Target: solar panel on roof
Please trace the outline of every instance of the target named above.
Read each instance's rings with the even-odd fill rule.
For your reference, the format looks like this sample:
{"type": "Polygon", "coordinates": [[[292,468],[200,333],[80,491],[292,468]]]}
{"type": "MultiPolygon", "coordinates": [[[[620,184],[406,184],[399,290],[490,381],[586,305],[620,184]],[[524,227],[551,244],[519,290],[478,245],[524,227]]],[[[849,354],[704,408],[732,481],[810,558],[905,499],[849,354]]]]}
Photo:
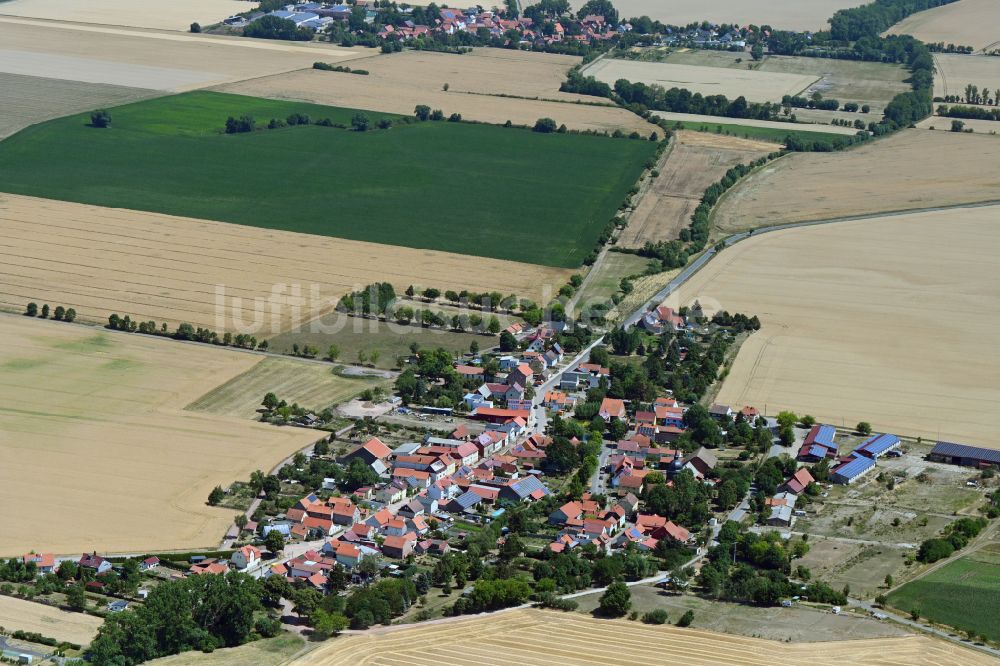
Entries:
{"type": "Polygon", "coordinates": [[[875,460],[858,455],[855,455],[854,459],[841,465],[834,470],[833,473],[848,479],[853,478],[875,466],[875,460]]]}

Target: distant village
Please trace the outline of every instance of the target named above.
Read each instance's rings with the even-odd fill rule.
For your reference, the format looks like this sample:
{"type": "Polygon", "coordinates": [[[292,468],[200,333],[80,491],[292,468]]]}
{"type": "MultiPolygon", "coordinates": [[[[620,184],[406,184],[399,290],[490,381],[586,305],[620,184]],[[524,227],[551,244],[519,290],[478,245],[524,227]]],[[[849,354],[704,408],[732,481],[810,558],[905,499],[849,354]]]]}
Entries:
{"type": "Polygon", "coordinates": [[[268,16],[290,22],[295,28],[310,31],[317,35],[345,28],[358,34],[373,32],[379,40],[405,43],[419,38],[464,36],[469,38],[468,45],[489,45],[543,48],[564,45],[593,45],[611,41],[628,34],[660,34],[659,43],[723,49],[743,49],[747,44],[746,36],[753,29],[704,23],[684,27],[666,26],[645,18],[635,22],[592,13],[574,18],[527,10],[520,16],[507,9],[484,9],[479,6],[463,9],[431,6],[431,15],[421,8],[376,1],[359,0],[351,5],[311,2],[285,5],[267,12],[259,11],[228,17],[221,22],[228,28],[241,29],[268,16]]]}

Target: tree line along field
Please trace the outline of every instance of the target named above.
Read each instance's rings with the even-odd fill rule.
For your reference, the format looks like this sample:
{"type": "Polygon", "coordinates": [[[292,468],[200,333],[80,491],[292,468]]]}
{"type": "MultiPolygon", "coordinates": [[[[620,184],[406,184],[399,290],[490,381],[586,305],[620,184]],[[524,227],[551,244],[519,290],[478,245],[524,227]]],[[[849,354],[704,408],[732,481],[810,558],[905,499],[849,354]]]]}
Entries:
{"type": "Polygon", "coordinates": [[[919,579],[906,584],[890,593],[888,599],[890,605],[906,612],[917,610],[921,616],[935,622],[951,626],[963,632],[970,631],[994,641],[1000,640],[1000,543],[981,549],[950,562],[919,579]]]}
{"type": "MultiPolygon", "coordinates": [[[[777,29],[804,31],[809,30],[815,31],[828,29],[828,19],[837,10],[866,4],[865,0],[708,0],[672,0],[665,2],[658,0],[619,0],[613,4],[622,18],[629,18],[645,15],[668,24],[682,26],[694,22],[699,23],[706,20],[716,23],[770,25],[777,29]]],[[[576,12],[585,4],[585,0],[571,0],[571,6],[576,12]]]]}
{"type": "Polygon", "coordinates": [[[225,485],[258,469],[266,469],[315,440],[313,432],[296,428],[280,428],[243,419],[183,410],[188,403],[260,362],[258,356],[195,344],[186,344],[135,334],[106,332],[81,326],[0,314],[0,460],[0,506],[4,507],[4,529],[0,531],[0,556],[11,557],[38,549],[65,554],[93,551],[118,552],[214,547],[233,519],[232,511],[206,506],[207,494],[217,485],[225,485]],[[38,501],[39,489],[44,489],[44,501],[38,501]]]}
{"type": "Polygon", "coordinates": [[[641,248],[648,242],[654,243],[676,239],[681,230],[689,226],[691,216],[708,186],[721,179],[730,167],[747,163],[776,151],[780,147],[776,144],[729,136],[687,131],[679,131],[672,137],[673,144],[665,158],[657,166],[659,173],[651,182],[628,219],[628,224],[619,236],[618,245],[627,248],[641,248]]]}
{"type": "MultiPolygon", "coordinates": [[[[425,122],[363,132],[311,125],[233,135],[220,133],[227,117],[251,113],[261,124],[296,113],[350,123],[354,110],[206,92],[195,92],[114,108],[112,129],[90,128],[88,115],[77,115],[34,126],[6,140],[0,157],[0,190],[23,194],[404,246],[503,258],[558,267],[576,267],[594,248],[596,240],[655,151],[653,142],[560,134],[546,135],[519,129],[445,122],[425,122]]],[[[369,114],[372,124],[389,115],[369,114]]]]}
{"type": "Polygon", "coordinates": [[[381,664],[436,664],[440,666],[522,664],[529,666],[546,666],[556,663],[572,666],[680,663],[696,666],[793,666],[806,662],[847,666],[888,664],[915,666],[951,664],[970,666],[993,663],[988,656],[941,641],[915,636],[814,643],[789,643],[722,634],[697,629],[647,625],[626,620],[601,620],[574,613],[521,609],[433,623],[394,627],[336,639],[292,661],[292,666],[357,666],[381,664]]]}

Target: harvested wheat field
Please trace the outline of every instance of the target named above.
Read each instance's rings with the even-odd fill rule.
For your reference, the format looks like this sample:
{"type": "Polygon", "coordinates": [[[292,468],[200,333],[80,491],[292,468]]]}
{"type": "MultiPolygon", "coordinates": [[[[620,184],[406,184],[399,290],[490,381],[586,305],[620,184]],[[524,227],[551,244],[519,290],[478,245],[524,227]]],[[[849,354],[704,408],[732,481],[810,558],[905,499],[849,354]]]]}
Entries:
{"type": "Polygon", "coordinates": [[[721,179],[728,169],[738,164],[747,163],[775,151],[779,147],[772,143],[691,131],[680,131],[675,134],[675,143],[658,166],[659,173],[642,196],[617,244],[627,248],[638,248],[650,242],[673,240],[690,222],[690,217],[708,186],[721,179]]]}
{"type": "Polygon", "coordinates": [[[1000,46],[1000,4],[993,0],[962,0],[954,3],[915,13],[894,26],[886,33],[891,34],[909,34],[925,42],[940,42],[971,46],[979,50],[988,50],[1000,46]]]}
{"type": "Polygon", "coordinates": [[[1000,356],[994,351],[1000,343],[1000,259],[994,249],[1000,244],[1000,205],[883,217],[768,233],[727,248],[679,291],[677,305],[699,300],[706,308],[759,315],[763,328],[744,343],[717,398],[721,403],[757,406],[772,415],[784,408],[841,426],[868,420],[879,431],[999,447],[993,415],[1000,406],[1000,356]]]}
{"type": "Polygon", "coordinates": [[[244,226],[157,214],[4,194],[0,196],[0,224],[5,232],[0,244],[0,309],[21,312],[29,301],[57,303],[76,309],[81,320],[104,323],[111,312],[173,325],[185,322],[219,331],[248,332],[261,339],[292,329],[330,311],[343,294],[377,281],[391,281],[400,292],[411,284],[458,290],[488,291],[497,290],[539,300],[546,286],[563,285],[572,271],[528,264],[244,226]]]}
{"type": "MultiPolygon", "coordinates": [[[[995,166],[1000,162],[1000,142],[993,137],[911,129],[853,149],[835,153],[791,154],[772,163],[743,180],[725,195],[715,211],[713,220],[719,235],[762,226],[809,220],[827,219],[938,206],[1000,200],[1000,180],[995,166]]],[[[944,126],[950,121],[938,118],[938,126],[944,126]]]]}
{"type": "Polygon", "coordinates": [[[988,88],[991,99],[995,99],[995,91],[1000,90],[1000,57],[950,54],[935,54],[934,58],[937,71],[934,81],[934,95],[942,97],[956,95],[964,100],[967,85],[974,85],[979,89],[988,88]]]}
{"type": "Polygon", "coordinates": [[[53,118],[103,107],[109,107],[149,98],[162,94],[156,91],[139,88],[78,82],[13,74],[0,73],[0,87],[4,92],[3,110],[0,114],[0,140],[32,124],[53,118]]]}
{"type": "Polygon", "coordinates": [[[550,117],[572,129],[606,131],[638,131],[645,136],[660,129],[626,110],[610,105],[593,105],[598,98],[559,92],[559,86],[569,69],[581,60],[575,57],[485,48],[461,55],[414,51],[370,57],[351,62],[350,67],[370,71],[368,76],[313,70],[305,70],[277,76],[269,76],[219,87],[220,91],[271,98],[294,100],[410,115],[419,103],[443,110],[445,114],[460,113],[464,119],[499,124],[508,121],[520,125],[533,125],[539,117],[550,117]]]}
{"type": "Polygon", "coordinates": [[[205,503],[211,488],[244,478],[257,468],[266,469],[316,438],[312,432],[252,423],[244,420],[182,411],[187,403],[259,362],[259,356],[210,347],[3,314],[0,320],[0,457],[0,506],[4,506],[4,528],[0,533],[0,556],[14,556],[33,549],[68,554],[90,551],[122,552],[216,546],[233,518],[231,511],[207,507],[205,503]],[[38,502],[40,489],[44,489],[45,500],[38,502]]]}
{"type": "Polygon", "coordinates": [[[721,634],[696,629],[646,625],[624,620],[601,620],[575,614],[530,609],[512,611],[380,631],[339,638],[291,662],[296,666],[324,666],[380,664],[433,664],[447,666],[519,664],[545,666],[555,663],[569,665],[617,665],[682,663],[688,665],[794,666],[805,660],[813,664],[870,664],[964,666],[992,663],[987,656],[925,637],[910,637],[793,644],[721,634]]]}
{"type": "Polygon", "coordinates": [[[98,2],[81,2],[77,0],[8,0],[0,6],[0,14],[39,19],[171,30],[187,31],[193,22],[208,25],[217,23],[233,14],[249,10],[247,3],[236,0],[102,0],[98,2]]]}
{"type": "MultiPolygon", "coordinates": [[[[1000,136],[1000,122],[987,120],[971,119],[959,119],[963,124],[963,130],[982,135],[1000,136]]],[[[917,123],[916,127],[922,129],[947,132],[950,131],[951,123],[955,119],[933,115],[917,123]]]]}
{"type": "Polygon", "coordinates": [[[0,16],[0,72],[10,74],[170,91],[181,91],[309,67],[318,59],[336,61],[363,56],[363,51],[340,48],[329,43],[295,44],[273,41],[86,25],[55,23],[0,16]]]}
{"type": "Polygon", "coordinates": [[[597,79],[613,86],[618,79],[626,79],[634,83],[640,82],[650,85],[659,85],[666,89],[675,88],[684,88],[703,95],[724,95],[731,99],[743,95],[748,101],[763,102],[779,102],[784,94],[797,95],[821,78],[812,74],[791,74],[751,70],[664,63],[623,60],[605,58],[594,62],[582,70],[583,74],[597,79]]]}
{"type": "Polygon", "coordinates": [[[282,358],[265,358],[248,370],[213,389],[187,406],[189,410],[242,418],[254,418],[266,393],[273,392],[281,399],[290,404],[296,403],[317,413],[325,408],[352,398],[362,391],[385,381],[381,378],[349,377],[336,374],[333,366],[327,364],[307,363],[282,358]]]}
{"type": "Polygon", "coordinates": [[[8,633],[18,630],[37,633],[61,641],[66,641],[86,646],[93,639],[102,623],[101,618],[86,614],[66,611],[39,603],[2,595],[0,599],[0,626],[8,633]]]}

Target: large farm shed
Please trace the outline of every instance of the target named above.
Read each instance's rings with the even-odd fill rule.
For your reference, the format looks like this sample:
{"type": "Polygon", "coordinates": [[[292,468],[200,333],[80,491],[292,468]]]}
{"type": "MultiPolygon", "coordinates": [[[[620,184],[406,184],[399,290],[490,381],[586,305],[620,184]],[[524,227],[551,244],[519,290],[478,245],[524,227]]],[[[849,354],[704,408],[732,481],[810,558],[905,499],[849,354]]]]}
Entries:
{"type": "Polygon", "coordinates": [[[888,452],[899,448],[901,443],[898,437],[892,434],[880,434],[871,436],[854,450],[855,453],[865,456],[869,458],[875,459],[888,452]]]}
{"type": "Polygon", "coordinates": [[[1000,450],[990,449],[946,442],[938,442],[927,457],[933,461],[965,466],[986,467],[993,465],[1000,465],[1000,450]]]}
{"type": "Polygon", "coordinates": [[[874,469],[876,464],[874,459],[863,456],[859,454],[852,454],[852,459],[845,461],[831,471],[831,480],[836,483],[849,485],[852,484],[874,469]]]}

